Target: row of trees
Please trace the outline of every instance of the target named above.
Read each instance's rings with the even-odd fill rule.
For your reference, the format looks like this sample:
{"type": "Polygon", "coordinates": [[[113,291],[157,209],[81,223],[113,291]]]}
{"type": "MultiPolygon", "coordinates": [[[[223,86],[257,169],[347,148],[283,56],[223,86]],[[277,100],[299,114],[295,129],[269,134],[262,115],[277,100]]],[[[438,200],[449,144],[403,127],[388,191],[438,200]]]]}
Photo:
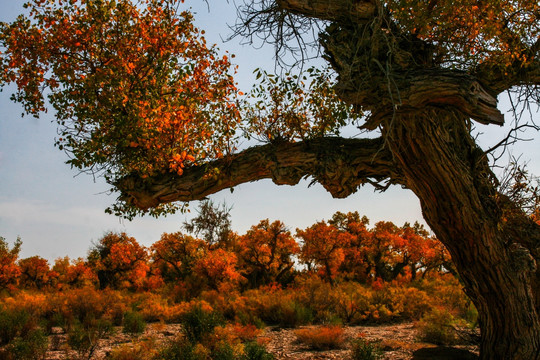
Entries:
{"type": "MultiPolygon", "coordinates": [[[[71,260],[67,257],[57,259],[51,267],[47,260],[37,256],[22,259],[18,257],[22,242],[18,239],[10,249],[4,238],[0,239],[0,286],[5,289],[20,287],[43,289],[48,288],[62,289],[67,287],[98,286],[103,289],[108,287],[117,289],[146,290],[167,286],[175,287],[188,297],[195,295],[205,289],[224,290],[253,288],[276,283],[286,286],[300,273],[316,274],[334,286],[336,279],[353,280],[368,284],[380,281],[391,281],[399,278],[409,280],[425,276],[431,271],[453,271],[447,253],[440,243],[418,224],[399,227],[390,222],[377,222],[373,228],[368,228],[369,220],[356,212],[344,213],[338,212],[328,221],[321,221],[303,230],[297,229],[295,237],[281,221],[262,220],[242,235],[229,230],[225,233],[222,227],[205,233],[216,241],[209,241],[181,232],[162,234],[161,239],[148,248],[140,245],[136,239],[124,233],[107,233],[91,248],[86,259],[71,260]],[[214,238],[215,230],[222,234],[214,238]]],[[[192,230],[202,230],[200,221],[192,230]]],[[[203,216],[199,215],[191,224],[196,224],[203,216]]],[[[225,221],[226,229],[230,225],[225,221]]]]}

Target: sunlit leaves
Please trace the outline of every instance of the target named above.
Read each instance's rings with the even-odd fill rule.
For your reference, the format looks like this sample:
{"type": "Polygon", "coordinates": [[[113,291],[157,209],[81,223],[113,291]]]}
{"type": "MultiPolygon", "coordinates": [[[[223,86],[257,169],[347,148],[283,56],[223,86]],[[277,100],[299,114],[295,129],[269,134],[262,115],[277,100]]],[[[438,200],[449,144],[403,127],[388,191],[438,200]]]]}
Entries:
{"type": "Polygon", "coordinates": [[[21,249],[22,241],[18,238],[10,249],[8,242],[2,237],[0,237],[0,289],[10,288],[17,284],[19,276],[21,272],[17,264],[18,257],[21,249]]]}
{"type": "Polygon", "coordinates": [[[351,235],[345,232],[340,232],[337,228],[323,221],[315,224],[304,230],[297,229],[297,236],[301,239],[303,243],[300,257],[301,261],[309,267],[316,269],[332,283],[336,275],[339,267],[345,258],[345,254],[344,250],[348,245],[351,239],[351,235]]]}
{"type": "Polygon", "coordinates": [[[103,236],[89,253],[88,260],[89,265],[97,274],[102,289],[110,286],[118,288],[127,288],[140,289],[144,284],[144,279],[149,270],[147,262],[148,255],[145,248],[140,245],[135,238],[129,236],[125,233],[118,233],[109,232],[103,236]]]}
{"type": "Polygon", "coordinates": [[[272,282],[279,282],[284,279],[293,268],[294,264],[294,257],[300,252],[300,248],[298,244],[286,227],[281,221],[275,221],[271,223],[266,219],[251,227],[246,234],[239,237],[237,243],[238,253],[240,260],[240,264],[248,279],[254,285],[259,285],[268,284],[272,282]]]}
{"type": "Polygon", "coordinates": [[[443,62],[459,67],[468,67],[486,63],[492,66],[500,66],[508,69],[528,66],[537,54],[532,50],[540,35],[540,5],[537,1],[523,0],[505,1],[501,0],[489,1],[465,0],[452,1],[448,0],[425,1],[407,0],[392,0],[387,3],[388,8],[397,22],[403,29],[419,38],[434,43],[439,49],[439,53],[443,62]]]}
{"type": "Polygon", "coordinates": [[[145,0],[134,3],[128,0],[105,0],[53,1],[33,0],[26,4],[29,11],[28,16],[21,16],[11,24],[1,24],[0,41],[3,48],[1,59],[1,83],[15,82],[19,90],[13,97],[24,104],[26,112],[37,116],[45,107],[44,94],[55,109],[59,128],[58,147],[68,152],[71,158],[68,162],[76,168],[104,174],[109,182],[128,174],[136,174],[142,178],[165,172],[183,173],[183,167],[222,156],[233,148],[231,139],[238,121],[238,115],[233,99],[237,92],[230,70],[230,63],[227,56],[219,56],[214,48],[208,47],[202,33],[193,26],[191,13],[179,10],[180,0],[145,0]]]}
{"type": "Polygon", "coordinates": [[[253,137],[264,142],[287,141],[297,141],[325,135],[339,135],[339,129],[348,123],[360,118],[361,114],[354,112],[351,106],[347,105],[339,99],[333,88],[332,77],[328,71],[322,71],[315,68],[308,68],[302,76],[287,74],[280,76],[270,74],[260,69],[255,70],[257,83],[248,95],[243,104],[243,117],[246,123],[245,135],[249,138],[253,137]]]}
{"type": "Polygon", "coordinates": [[[438,240],[430,236],[428,232],[416,222],[413,227],[408,224],[399,227],[390,222],[379,221],[371,230],[367,227],[369,220],[365,217],[360,217],[357,212],[342,213],[337,211],[329,222],[319,222],[304,230],[297,230],[297,236],[303,240],[303,244],[300,259],[310,268],[317,271],[330,281],[337,276],[358,281],[370,283],[377,281],[392,281],[400,277],[407,279],[415,279],[419,274],[423,277],[430,271],[435,270],[452,271],[449,254],[438,240]]]}
{"type": "Polygon", "coordinates": [[[57,277],[58,274],[51,270],[47,260],[39,256],[32,256],[32,257],[21,259],[18,264],[21,272],[20,281],[23,286],[30,288],[41,289],[50,283],[53,278],[57,277]]]}
{"type": "Polygon", "coordinates": [[[209,250],[204,258],[201,258],[194,267],[194,272],[199,276],[202,281],[206,281],[207,283],[212,289],[227,292],[235,288],[238,283],[244,279],[238,271],[236,266],[237,262],[237,256],[233,253],[220,248],[209,250]]]}
{"type": "Polygon", "coordinates": [[[152,247],[152,252],[153,266],[158,268],[165,281],[174,282],[184,281],[189,276],[190,276],[197,261],[204,257],[207,251],[207,244],[202,240],[178,232],[176,233],[164,233],[159,241],[155,242],[152,247]]]}

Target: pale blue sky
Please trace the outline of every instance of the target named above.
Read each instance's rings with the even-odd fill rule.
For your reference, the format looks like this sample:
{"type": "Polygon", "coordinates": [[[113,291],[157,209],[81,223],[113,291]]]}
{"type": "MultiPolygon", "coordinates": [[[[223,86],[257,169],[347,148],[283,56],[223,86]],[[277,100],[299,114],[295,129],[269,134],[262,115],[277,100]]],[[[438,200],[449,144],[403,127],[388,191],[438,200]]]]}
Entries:
{"type": "MultiPolygon", "coordinates": [[[[107,231],[124,231],[133,236],[143,245],[148,246],[159,239],[162,233],[178,231],[188,215],[178,214],[159,219],[150,217],[138,218],[130,223],[104,213],[104,209],[114,201],[114,197],[105,194],[109,187],[103,181],[84,174],[79,175],[66,164],[67,156],[53,146],[56,130],[53,113],[45,114],[37,120],[28,116],[21,118],[22,107],[8,100],[13,89],[6,88],[0,95],[0,187],[0,235],[12,243],[19,235],[23,242],[22,257],[39,255],[50,260],[67,255],[73,258],[86,255],[88,248],[107,231]]],[[[277,186],[267,180],[238,186],[232,192],[225,190],[211,197],[216,202],[225,201],[234,207],[231,212],[233,228],[241,233],[264,218],[280,219],[293,230],[309,226],[319,220],[328,219],[336,211],[357,211],[371,219],[372,224],[380,220],[390,220],[400,225],[422,219],[418,201],[410,191],[394,187],[382,194],[373,192],[373,188],[365,187],[346,199],[333,199],[319,184],[308,188],[308,180],[294,187],[277,186]]],[[[237,40],[218,45],[221,49],[236,54],[235,60],[239,66],[238,81],[242,90],[247,91],[253,79],[252,72],[257,66],[273,70],[272,48],[257,49],[247,46],[240,46],[237,40]]],[[[209,42],[216,43],[230,34],[226,24],[234,22],[235,14],[234,6],[223,1],[213,3],[209,14],[203,1],[192,1],[197,11],[196,19],[199,27],[206,29],[209,42]]],[[[540,135],[533,141],[520,144],[512,152],[517,155],[523,152],[523,160],[531,160],[530,169],[540,175],[540,135]]],[[[22,9],[23,0],[0,0],[0,21],[11,21],[22,9]]],[[[486,147],[497,142],[508,130],[492,127],[480,127],[487,134],[482,138],[486,147]]],[[[189,207],[196,209],[196,202],[189,207]]]]}

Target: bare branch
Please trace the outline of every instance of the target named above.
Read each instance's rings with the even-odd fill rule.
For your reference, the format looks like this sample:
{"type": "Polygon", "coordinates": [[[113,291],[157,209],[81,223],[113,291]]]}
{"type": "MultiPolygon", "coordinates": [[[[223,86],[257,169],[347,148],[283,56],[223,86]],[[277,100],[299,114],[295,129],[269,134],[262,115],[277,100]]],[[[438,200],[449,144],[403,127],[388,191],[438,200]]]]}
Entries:
{"type": "Polygon", "coordinates": [[[244,38],[244,43],[256,46],[261,46],[265,44],[270,44],[274,46],[276,63],[286,69],[297,65],[302,66],[306,60],[320,56],[320,45],[318,39],[318,34],[322,30],[324,22],[319,19],[304,17],[282,8],[273,0],[258,0],[256,1],[246,1],[237,7],[238,19],[236,24],[232,27],[233,33],[229,39],[239,36],[244,38]]]}

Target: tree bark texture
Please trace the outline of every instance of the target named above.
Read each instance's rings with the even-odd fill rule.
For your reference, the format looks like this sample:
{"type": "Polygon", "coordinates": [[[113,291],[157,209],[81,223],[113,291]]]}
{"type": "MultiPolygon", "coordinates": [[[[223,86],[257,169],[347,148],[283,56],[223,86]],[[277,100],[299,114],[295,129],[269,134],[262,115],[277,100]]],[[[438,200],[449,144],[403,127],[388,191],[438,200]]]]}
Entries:
{"type": "Polygon", "coordinates": [[[357,191],[358,187],[365,183],[376,183],[385,179],[399,177],[388,151],[384,149],[383,139],[345,139],[333,137],[302,141],[297,143],[276,143],[250,148],[237,154],[231,155],[203,166],[196,166],[185,169],[182,176],[170,173],[147,179],[136,177],[126,177],[115,185],[122,190],[121,199],[142,209],[147,209],[164,203],[202,199],[208,195],[243,183],[266,179],[270,179],[278,185],[296,185],[302,178],[311,177],[320,184],[336,198],[344,198],[357,191]]]}
{"type": "MultiPolygon", "coordinates": [[[[504,222],[497,194],[493,185],[493,178],[484,155],[471,138],[467,118],[457,111],[427,107],[423,112],[399,116],[399,121],[387,122],[385,129],[391,151],[406,180],[404,185],[411,189],[420,199],[424,217],[437,236],[448,249],[465,286],[465,290],[478,309],[482,336],[481,359],[540,359],[540,323],[537,303],[533,291],[538,292],[538,288],[534,289],[536,268],[535,259],[523,244],[523,239],[515,236],[504,222]]],[[[535,232],[528,234],[533,238],[539,239],[540,229],[536,226],[535,232]]]]}

